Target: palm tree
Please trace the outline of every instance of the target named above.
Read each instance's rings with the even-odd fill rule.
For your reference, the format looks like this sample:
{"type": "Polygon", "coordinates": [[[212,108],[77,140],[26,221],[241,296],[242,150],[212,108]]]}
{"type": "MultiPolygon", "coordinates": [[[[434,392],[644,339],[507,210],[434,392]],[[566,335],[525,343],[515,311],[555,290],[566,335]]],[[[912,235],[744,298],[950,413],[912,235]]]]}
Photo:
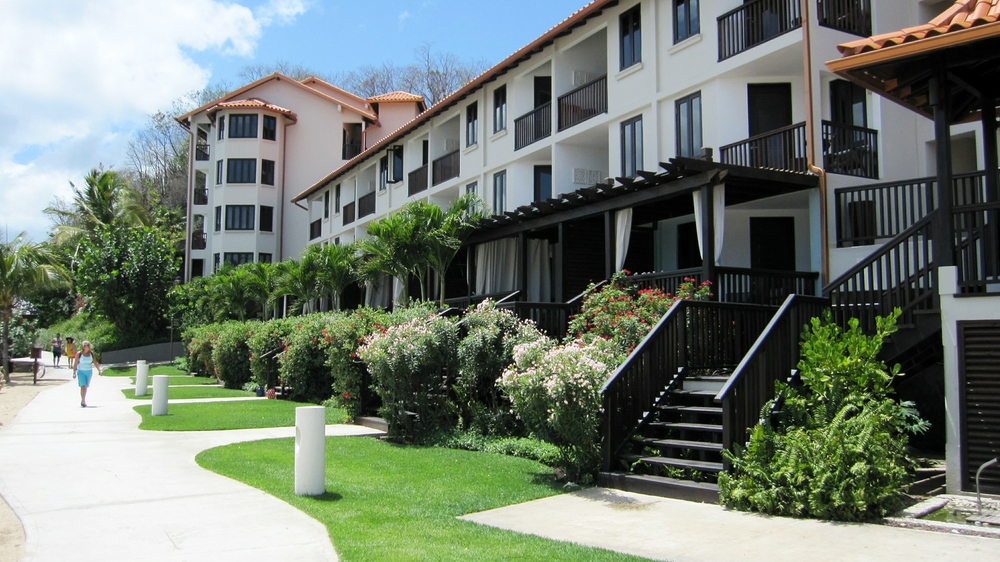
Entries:
{"type": "Polygon", "coordinates": [[[272,304],[279,298],[277,294],[281,271],[278,264],[259,262],[254,262],[241,265],[255,280],[253,287],[254,291],[253,298],[261,306],[262,319],[266,321],[270,318],[273,312],[272,304]]]}
{"type": "Polygon", "coordinates": [[[486,206],[476,194],[466,193],[455,199],[446,211],[435,205],[425,204],[434,209],[427,209],[423,214],[427,222],[423,228],[428,232],[424,238],[428,251],[428,264],[438,277],[440,304],[444,307],[446,273],[465,239],[473,232],[480,221],[488,215],[482,209],[486,206]]]}
{"type": "MultiPolygon", "coordinates": [[[[369,237],[359,241],[359,247],[366,256],[365,266],[368,270],[386,273],[396,278],[402,283],[403,291],[401,298],[405,303],[408,299],[407,281],[410,273],[416,273],[421,266],[426,264],[426,246],[422,244],[416,230],[416,222],[404,208],[368,225],[367,230],[369,237]]],[[[421,292],[426,289],[421,284],[421,292]]]]}
{"type": "Polygon", "coordinates": [[[329,298],[333,309],[339,310],[341,293],[353,282],[359,280],[359,272],[360,261],[356,244],[352,243],[347,245],[333,244],[322,247],[319,251],[319,258],[320,262],[318,278],[318,283],[323,296],[329,298]]]}
{"type": "Polygon", "coordinates": [[[316,302],[322,295],[318,282],[320,261],[318,257],[318,248],[311,246],[304,252],[301,261],[288,260],[286,269],[280,283],[280,291],[282,295],[293,297],[294,305],[300,307],[302,314],[314,312],[316,302]]]}
{"type": "Polygon", "coordinates": [[[10,352],[8,342],[10,326],[13,315],[15,303],[31,292],[41,288],[68,284],[69,276],[59,264],[57,258],[45,247],[30,242],[25,239],[25,233],[21,233],[11,242],[0,244],[0,322],[2,322],[2,364],[5,382],[9,382],[8,364],[10,352]]]}
{"type": "Polygon", "coordinates": [[[230,317],[234,316],[241,321],[245,320],[247,310],[258,302],[256,298],[264,292],[259,279],[243,267],[235,267],[227,265],[222,267],[218,274],[211,278],[210,293],[218,311],[225,317],[230,317]]]}
{"type": "Polygon", "coordinates": [[[74,194],[69,208],[49,207],[43,211],[58,218],[63,223],[56,227],[55,240],[62,241],[84,234],[91,235],[101,226],[150,226],[152,222],[150,215],[141,204],[135,191],[130,188],[125,178],[116,171],[94,168],[85,178],[85,186],[82,190],[70,181],[74,194]]]}

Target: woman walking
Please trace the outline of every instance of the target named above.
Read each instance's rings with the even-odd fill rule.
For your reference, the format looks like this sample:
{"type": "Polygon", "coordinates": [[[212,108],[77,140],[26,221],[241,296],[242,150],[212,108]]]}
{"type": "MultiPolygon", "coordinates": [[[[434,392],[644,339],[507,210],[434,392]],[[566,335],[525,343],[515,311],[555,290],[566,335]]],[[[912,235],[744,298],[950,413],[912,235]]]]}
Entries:
{"type": "Polygon", "coordinates": [[[65,349],[69,369],[73,369],[75,364],[76,353],[75,338],[67,336],[65,349]]]}
{"type": "Polygon", "coordinates": [[[100,366],[94,355],[89,341],[83,341],[81,345],[81,351],[77,353],[74,371],[73,378],[77,379],[80,388],[81,402],[81,407],[86,407],[86,395],[95,369],[100,375],[100,366]]]}

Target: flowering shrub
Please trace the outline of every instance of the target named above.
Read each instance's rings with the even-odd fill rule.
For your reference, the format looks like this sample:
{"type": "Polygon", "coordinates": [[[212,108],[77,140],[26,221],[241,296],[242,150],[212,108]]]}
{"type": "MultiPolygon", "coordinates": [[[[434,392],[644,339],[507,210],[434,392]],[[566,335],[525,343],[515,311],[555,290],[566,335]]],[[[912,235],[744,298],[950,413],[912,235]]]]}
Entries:
{"type": "Polygon", "coordinates": [[[514,364],[504,372],[498,383],[510,399],[518,416],[535,435],[558,446],[560,450],[560,467],[564,469],[569,478],[586,480],[597,467],[600,456],[599,428],[602,412],[601,388],[609,373],[617,365],[615,349],[605,340],[599,338],[587,344],[579,340],[559,345],[546,338],[517,345],[513,350],[514,364]]]}
{"type": "Polygon", "coordinates": [[[192,372],[209,376],[216,376],[216,372],[212,358],[213,341],[220,326],[219,324],[209,324],[185,329],[182,334],[182,339],[187,342],[186,346],[188,365],[192,372]]]}
{"type": "Polygon", "coordinates": [[[657,288],[638,289],[627,283],[626,276],[628,272],[623,270],[616,273],[605,286],[596,288],[592,285],[582,304],[581,312],[572,318],[569,325],[569,337],[587,342],[600,338],[611,341],[620,354],[628,356],[674,303],[680,300],[706,300],[711,296],[709,280],[698,284],[695,279],[687,278],[679,285],[676,295],[657,288]]]}
{"type": "Polygon", "coordinates": [[[497,309],[493,301],[487,300],[468,310],[463,319],[463,326],[467,331],[458,348],[459,375],[453,387],[458,400],[463,428],[486,435],[517,434],[522,430],[511,412],[510,402],[497,388],[496,381],[513,361],[513,349],[515,345],[547,338],[529,321],[521,321],[508,310],[497,309]]]}
{"type": "Polygon", "coordinates": [[[411,439],[440,426],[448,419],[450,406],[443,386],[446,373],[454,370],[456,364],[457,328],[449,319],[431,316],[423,318],[415,318],[402,324],[377,331],[366,337],[358,352],[372,376],[373,384],[383,403],[380,414],[388,423],[390,436],[401,436],[411,439]],[[410,417],[409,412],[415,413],[420,425],[410,417]]]}
{"type": "Polygon", "coordinates": [[[265,322],[250,323],[249,337],[247,342],[252,381],[257,385],[265,389],[276,387],[280,375],[278,360],[274,355],[263,356],[277,349],[283,349],[296,319],[275,319],[265,322]]]}
{"type": "Polygon", "coordinates": [[[290,325],[284,349],[279,357],[278,368],[280,379],[291,388],[290,395],[293,400],[319,403],[329,398],[333,391],[333,377],[330,369],[326,366],[327,354],[321,343],[322,332],[339,314],[314,314],[290,319],[290,325]]]}
{"type": "Polygon", "coordinates": [[[215,374],[224,384],[226,388],[235,389],[241,389],[251,378],[249,352],[247,341],[251,327],[250,323],[244,322],[227,322],[219,325],[214,337],[211,341],[213,349],[211,353],[215,374]]]}

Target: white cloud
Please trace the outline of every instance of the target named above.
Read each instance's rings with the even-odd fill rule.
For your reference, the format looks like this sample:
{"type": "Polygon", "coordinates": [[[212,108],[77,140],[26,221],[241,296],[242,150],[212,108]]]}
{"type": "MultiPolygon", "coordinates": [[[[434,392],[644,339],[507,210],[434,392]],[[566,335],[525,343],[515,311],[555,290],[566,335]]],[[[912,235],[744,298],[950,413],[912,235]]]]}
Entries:
{"type": "Polygon", "coordinates": [[[0,21],[0,76],[0,122],[4,128],[0,140],[0,226],[8,222],[10,230],[27,229],[34,240],[43,238],[48,222],[41,212],[53,195],[69,193],[67,179],[80,180],[87,170],[101,162],[121,164],[128,133],[145,122],[146,115],[164,107],[185,93],[205,87],[211,73],[192,60],[190,53],[209,50],[249,58],[267,24],[290,22],[308,8],[305,0],[272,0],[254,12],[245,6],[217,0],[172,0],[168,2],[113,0],[82,2],[75,0],[3,0],[0,21]]]}
{"type": "Polygon", "coordinates": [[[398,14],[398,20],[399,28],[402,29],[406,20],[412,17],[412,14],[408,10],[404,10],[404,11],[398,14]]]}

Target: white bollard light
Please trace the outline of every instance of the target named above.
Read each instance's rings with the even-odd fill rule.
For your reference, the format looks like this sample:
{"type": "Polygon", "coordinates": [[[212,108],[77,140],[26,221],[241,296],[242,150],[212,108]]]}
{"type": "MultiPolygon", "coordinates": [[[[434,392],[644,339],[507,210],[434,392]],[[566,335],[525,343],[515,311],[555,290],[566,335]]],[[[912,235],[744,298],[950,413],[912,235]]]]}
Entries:
{"type": "Polygon", "coordinates": [[[136,368],[135,396],[143,396],[147,395],[148,385],[148,364],[146,360],[138,360],[136,368]]]}
{"type": "Polygon", "coordinates": [[[325,428],[326,408],[322,406],[296,407],[295,428],[294,465],[295,482],[294,489],[296,495],[313,496],[322,495],[325,491],[325,457],[326,449],[325,428]]]}
{"type": "Polygon", "coordinates": [[[153,380],[152,407],[151,412],[152,416],[163,416],[167,415],[168,407],[168,399],[169,377],[166,375],[154,375],[153,380]]]}

